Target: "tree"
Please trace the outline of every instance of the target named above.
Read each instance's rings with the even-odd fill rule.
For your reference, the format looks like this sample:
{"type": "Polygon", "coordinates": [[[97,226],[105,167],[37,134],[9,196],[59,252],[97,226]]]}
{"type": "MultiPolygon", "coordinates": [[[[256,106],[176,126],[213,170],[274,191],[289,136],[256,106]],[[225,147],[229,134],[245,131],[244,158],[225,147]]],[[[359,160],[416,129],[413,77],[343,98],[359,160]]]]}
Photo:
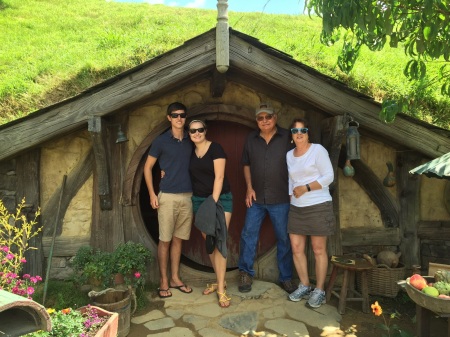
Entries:
{"type": "MultiPolygon", "coordinates": [[[[427,76],[427,64],[438,61],[441,65],[437,77],[430,80],[440,85],[442,95],[450,97],[450,70],[449,66],[450,50],[450,4],[448,0],[306,0],[306,5],[309,15],[314,13],[321,17],[323,24],[321,36],[322,43],[332,46],[343,34],[343,44],[341,52],[338,58],[338,65],[341,70],[347,73],[351,71],[358,57],[361,46],[365,45],[374,52],[383,49],[388,43],[390,47],[396,48],[401,44],[410,59],[405,66],[404,73],[409,80],[419,82],[427,76]]],[[[414,108],[415,100],[406,98],[388,99],[383,100],[380,118],[386,122],[393,122],[396,114],[414,108]]]]}

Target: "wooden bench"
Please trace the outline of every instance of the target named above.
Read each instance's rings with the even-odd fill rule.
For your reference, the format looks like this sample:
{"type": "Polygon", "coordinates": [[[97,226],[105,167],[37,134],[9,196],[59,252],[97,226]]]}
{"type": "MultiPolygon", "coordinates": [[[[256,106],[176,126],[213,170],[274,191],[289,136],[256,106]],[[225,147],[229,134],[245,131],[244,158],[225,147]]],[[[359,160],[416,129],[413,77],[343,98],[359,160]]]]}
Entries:
{"type": "Polygon", "coordinates": [[[329,282],[328,283],[326,291],[326,297],[327,303],[330,299],[331,295],[335,295],[339,300],[338,309],[339,314],[345,314],[346,301],[362,301],[362,310],[365,314],[370,312],[369,304],[368,283],[367,271],[374,267],[373,265],[363,258],[357,258],[345,256],[332,256],[331,261],[333,267],[329,282]],[[333,288],[339,271],[343,271],[343,278],[342,285],[340,288],[340,293],[338,288],[333,288]],[[361,273],[361,293],[355,290],[355,279],[356,273],[361,273]]]}

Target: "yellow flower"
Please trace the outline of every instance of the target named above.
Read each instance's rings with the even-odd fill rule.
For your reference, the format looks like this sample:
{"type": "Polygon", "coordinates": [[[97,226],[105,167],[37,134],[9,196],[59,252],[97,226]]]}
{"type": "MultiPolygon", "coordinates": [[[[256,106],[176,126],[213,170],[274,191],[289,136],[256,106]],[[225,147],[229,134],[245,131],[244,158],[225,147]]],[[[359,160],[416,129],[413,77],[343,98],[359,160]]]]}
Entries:
{"type": "Polygon", "coordinates": [[[51,308],[47,308],[46,311],[50,314],[54,313],[55,311],[55,309],[51,308]]]}
{"type": "Polygon", "coordinates": [[[371,308],[373,312],[376,316],[380,316],[382,313],[382,309],[380,305],[379,305],[377,301],[375,303],[371,305],[371,308]]]}

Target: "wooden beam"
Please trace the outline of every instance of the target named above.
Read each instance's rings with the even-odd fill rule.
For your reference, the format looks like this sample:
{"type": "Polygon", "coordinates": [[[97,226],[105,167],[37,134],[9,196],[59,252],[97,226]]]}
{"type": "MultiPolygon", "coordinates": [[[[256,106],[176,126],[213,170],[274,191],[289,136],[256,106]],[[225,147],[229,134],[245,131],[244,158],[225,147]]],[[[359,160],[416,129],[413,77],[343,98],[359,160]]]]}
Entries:
{"type": "MultiPolygon", "coordinates": [[[[75,256],[78,250],[81,246],[86,246],[90,244],[90,236],[70,236],[66,237],[64,236],[56,237],[54,246],[53,251],[53,257],[70,257],[75,256]]],[[[43,243],[43,253],[46,258],[48,257],[51,245],[52,237],[48,236],[43,238],[42,245],[43,243]]]]}
{"type": "MultiPolygon", "coordinates": [[[[369,197],[376,205],[380,211],[382,220],[385,227],[399,227],[399,205],[397,201],[377,177],[370,167],[365,164],[362,160],[353,160],[352,163],[355,169],[355,174],[353,178],[367,194],[369,197]]],[[[340,167],[343,167],[343,158],[346,156],[342,154],[340,161],[340,167]]],[[[343,150],[344,154],[347,151],[343,150]]]]}
{"type": "MultiPolygon", "coordinates": [[[[399,220],[399,224],[403,239],[399,248],[402,254],[402,258],[403,262],[407,268],[412,268],[413,265],[421,265],[420,240],[418,236],[418,222],[420,218],[420,179],[416,176],[409,174],[409,171],[421,163],[421,157],[417,153],[409,152],[400,152],[397,156],[397,168],[396,172],[397,192],[400,204],[399,220]]],[[[440,235],[444,235],[442,232],[440,235]]]]}
{"type": "Polygon", "coordinates": [[[213,72],[212,80],[210,82],[211,89],[211,93],[212,97],[217,98],[223,97],[222,96],[226,86],[227,81],[226,80],[227,78],[226,73],[221,73],[217,71],[217,69],[216,68],[213,72]]]}
{"type": "MultiPolygon", "coordinates": [[[[16,175],[17,179],[16,198],[16,204],[19,204],[23,198],[25,198],[26,206],[22,210],[28,221],[34,220],[37,210],[40,205],[40,162],[41,152],[39,148],[34,150],[31,150],[19,156],[16,161],[16,175]]],[[[42,248],[42,230],[38,235],[32,238],[28,242],[28,246],[37,248],[37,249],[28,250],[25,255],[27,262],[24,266],[23,272],[32,275],[43,275],[44,261],[41,246],[42,248]]],[[[41,218],[39,217],[35,229],[39,228],[42,224],[41,218]]]]}
{"type": "Polygon", "coordinates": [[[450,237],[450,221],[420,221],[418,224],[418,228],[417,232],[418,238],[422,239],[433,240],[448,240],[450,237]]]}
{"type": "Polygon", "coordinates": [[[401,244],[400,229],[398,228],[394,228],[354,227],[349,228],[341,228],[342,246],[369,246],[373,245],[386,246],[397,246],[401,244]]]}
{"type": "Polygon", "coordinates": [[[103,210],[112,210],[112,203],[109,173],[109,168],[105,145],[106,131],[106,126],[101,117],[94,116],[89,119],[88,124],[88,130],[91,136],[93,143],[93,151],[94,155],[98,186],[98,193],[100,200],[100,208],[103,210]]]}
{"type": "Polygon", "coordinates": [[[432,132],[418,123],[412,123],[398,115],[392,124],[384,124],[378,117],[381,105],[373,100],[366,97],[360,97],[353,89],[346,90],[344,85],[327,77],[308,67],[286,57],[280,58],[274,53],[261,48],[257,48],[251,43],[231,34],[230,41],[230,68],[235,68],[245,69],[249,77],[257,81],[268,82],[296,96],[314,106],[333,115],[339,115],[350,114],[360,124],[362,129],[367,129],[377,134],[384,139],[403,144],[428,156],[434,158],[442,155],[450,151],[450,138],[432,132]]]}

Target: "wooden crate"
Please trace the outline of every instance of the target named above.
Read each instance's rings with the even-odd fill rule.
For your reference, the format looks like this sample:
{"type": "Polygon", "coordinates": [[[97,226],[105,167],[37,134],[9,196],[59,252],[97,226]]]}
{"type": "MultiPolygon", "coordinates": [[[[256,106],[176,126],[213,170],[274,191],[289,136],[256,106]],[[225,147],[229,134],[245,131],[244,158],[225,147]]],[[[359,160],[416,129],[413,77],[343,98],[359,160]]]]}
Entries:
{"type": "Polygon", "coordinates": [[[428,271],[428,275],[430,276],[434,276],[434,273],[438,270],[443,270],[450,271],[450,265],[434,263],[430,262],[429,264],[428,271]]]}

